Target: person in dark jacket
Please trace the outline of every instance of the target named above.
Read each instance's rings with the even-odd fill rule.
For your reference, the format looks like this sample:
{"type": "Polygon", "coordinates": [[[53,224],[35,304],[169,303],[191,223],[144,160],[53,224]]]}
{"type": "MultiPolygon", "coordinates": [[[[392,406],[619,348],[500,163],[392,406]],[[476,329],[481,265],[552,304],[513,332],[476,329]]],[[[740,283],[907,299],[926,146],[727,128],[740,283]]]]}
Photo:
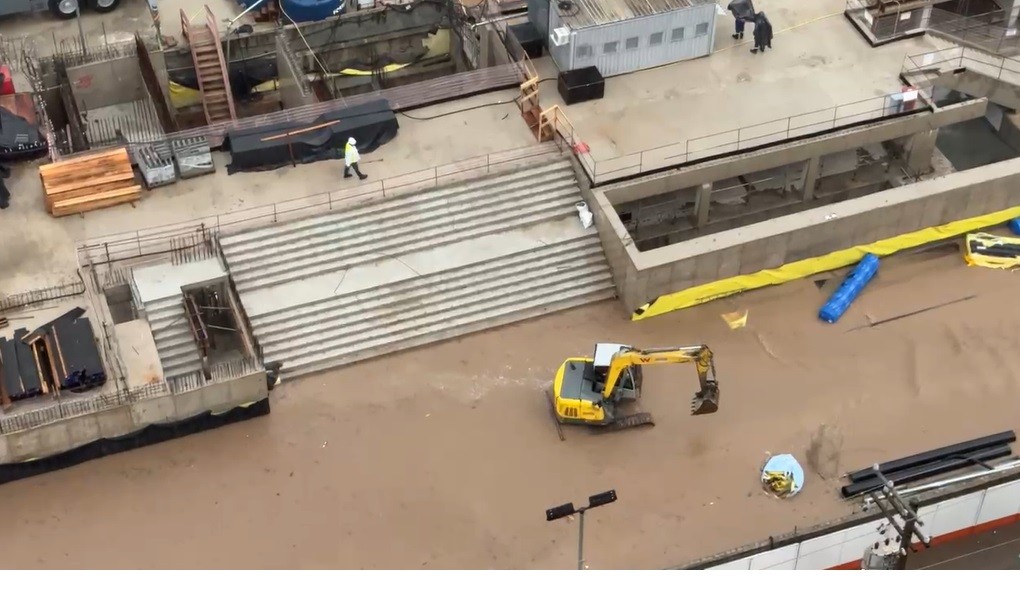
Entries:
{"type": "Polygon", "coordinates": [[[767,48],[772,49],[771,44],[773,33],[771,24],[763,12],[760,12],[755,15],[753,36],[755,45],[750,51],[753,53],[764,52],[767,48]]]}
{"type": "Polygon", "coordinates": [[[732,38],[737,39],[742,39],[744,35],[745,24],[745,20],[739,17],[735,18],[735,32],[732,36],[732,38]]]}
{"type": "Polygon", "coordinates": [[[742,39],[744,35],[744,31],[746,23],[754,20],[755,13],[751,0],[734,0],[729,3],[727,7],[734,17],[735,21],[735,33],[731,36],[735,39],[742,39]]]}

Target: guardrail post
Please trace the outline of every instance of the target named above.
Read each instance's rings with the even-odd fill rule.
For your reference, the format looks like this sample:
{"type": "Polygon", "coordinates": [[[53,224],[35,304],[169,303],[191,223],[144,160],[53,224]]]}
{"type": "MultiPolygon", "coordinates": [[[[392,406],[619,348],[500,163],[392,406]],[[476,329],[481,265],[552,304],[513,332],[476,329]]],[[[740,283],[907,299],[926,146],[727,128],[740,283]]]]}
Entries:
{"type": "Polygon", "coordinates": [[[276,223],[278,219],[277,216],[277,207],[275,203],[273,205],[273,222],[276,223]]]}

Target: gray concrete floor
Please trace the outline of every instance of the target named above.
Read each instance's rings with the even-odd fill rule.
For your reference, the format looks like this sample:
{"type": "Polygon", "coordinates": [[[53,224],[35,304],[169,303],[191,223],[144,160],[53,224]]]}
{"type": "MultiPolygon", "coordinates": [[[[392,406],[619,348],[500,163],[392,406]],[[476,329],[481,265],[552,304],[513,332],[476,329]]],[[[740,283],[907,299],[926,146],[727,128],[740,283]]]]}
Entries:
{"type": "MultiPolygon", "coordinates": [[[[898,92],[902,85],[898,77],[905,54],[921,53],[942,47],[941,42],[921,37],[872,49],[842,15],[845,0],[814,0],[810,3],[787,0],[758,0],[756,8],[767,13],[774,27],[773,49],[760,56],[749,53],[752,43],[747,37],[741,42],[731,39],[733,22],[728,16],[718,18],[714,52],[711,56],[607,79],[604,99],[564,107],[568,117],[590,148],[601,173],[637,163],[636,158],[608,160],[671,144],[680,144],[645,154],[643,160],[645,169],[684,161],[675,157],[687,151],[686,141],[797,115],[898,92]]],[[[706,149],[736,139],[735,135],[691,142],[691,151],[706,149]]],[[[543,105],[560,102],[554,80],[542,85],[543,105]]],[[[537,62],[544,78],[555,77],[555,69],[548,57],[537,62]]],[[[779,130],[764,126],[742,135],[753,137],[779,130]]],[[[859,113],[853,108],[841,109],[840,117],[859,113]]],[[[875,107],[869,104],[859,106],[860,112],[875,107]]],[[[803,117],[801,125],[815,122],[803,117]]]]}

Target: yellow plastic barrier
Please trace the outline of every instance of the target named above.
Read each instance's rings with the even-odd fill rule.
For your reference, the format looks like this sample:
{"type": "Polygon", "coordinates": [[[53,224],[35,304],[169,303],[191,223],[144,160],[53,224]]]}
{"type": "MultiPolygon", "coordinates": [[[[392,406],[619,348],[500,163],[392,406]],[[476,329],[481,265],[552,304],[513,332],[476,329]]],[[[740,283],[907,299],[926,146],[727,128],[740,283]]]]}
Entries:
{"type": "Polygon", "coordinates": [[[966,235],[966,245],[964,258],[969,265],[997,269],[1012,269],[1020,266],[1020,257],[993,256],[976,252],[972,249],[975,244],[983,248],[988,248],[1001,245],[1020,247],[1020,238],[998,236],[986,233],[974,233],[966,235]]]}
{"type": "Polygon", "coordinates": [[[904,250],[968,233],[983,228],[1003,223],[1020,216],[1020,207],[1014,207],[1006,210],[924,229],[817,257],[786,264],[777,268],[763,270],[755,273],[724,279],[661,296],[637,309],[632,315],[632,320],[636,321],[691,307],[717,299],[766,286],[777,285],[855,264],[867,253],[885,256],[904,250]]]}

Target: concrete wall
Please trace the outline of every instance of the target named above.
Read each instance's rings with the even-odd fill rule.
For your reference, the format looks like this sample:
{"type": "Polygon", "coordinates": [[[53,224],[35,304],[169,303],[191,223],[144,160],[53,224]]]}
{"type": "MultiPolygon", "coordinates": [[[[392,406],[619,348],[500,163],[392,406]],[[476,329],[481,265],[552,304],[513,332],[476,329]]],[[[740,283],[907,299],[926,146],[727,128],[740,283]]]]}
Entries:
{"type": "Polygon", "coordinates": [[[276,57],[280,98],[284,109],[294,108],[315,103],[315,97],[305,79],[305,75],[298,66],[297,60],[288,44],[284,35],[276,35],[277,47],[276,57]]]}
{"type": "Polygon", "coordinates": [[[612,266],[619,296],[629,309],[634,309],[656,297],[717,280],[750,273],[933,226],[1020,206],[1020,159],[1014,159],[876,193],[866,196],[694,239],[646,252],[638,252],[602,190],[593,191],[591,204],[609,261],[612,266]]]}
{"type": "Polygon", "coordinates": [[[912,136],[948,125],[984,116],[988,101],[981,98],[950,105],[928,112],[921,112],[900,116],[894,119],[865,124],[816,136],[785,142],[779,145],[716,158],[681,168],[606,187],[605,193],[610,201],[616,205],[676,191],[723,179],[730,179],[749,173],[772,169],[821,156],[855,149],[859,147],[912,136]]]}
{"type": "Polygon", "coordinates": [[[107,410],[66,419],[23,431],[0,435],[0,463],[18,462],[45,457],[72,449],[102,438],[122,436],[139,430],[148,425],[178,421],[209,411],[221,413],[243,404],[262,400],[268,396],[265,373],[258,372],[233,380],[210,384],[200,388],[177,394],[169,394],[142,400],[107,410]]]}
{"type": "Polygon", "coordinates": [[[145,99],[147,95],[140,70],[137,56],[132,55],[110,60],[79,66],[67,68],[68,77],[71,83],[73,94],[79,109],[85,111],[145,99]]]}

